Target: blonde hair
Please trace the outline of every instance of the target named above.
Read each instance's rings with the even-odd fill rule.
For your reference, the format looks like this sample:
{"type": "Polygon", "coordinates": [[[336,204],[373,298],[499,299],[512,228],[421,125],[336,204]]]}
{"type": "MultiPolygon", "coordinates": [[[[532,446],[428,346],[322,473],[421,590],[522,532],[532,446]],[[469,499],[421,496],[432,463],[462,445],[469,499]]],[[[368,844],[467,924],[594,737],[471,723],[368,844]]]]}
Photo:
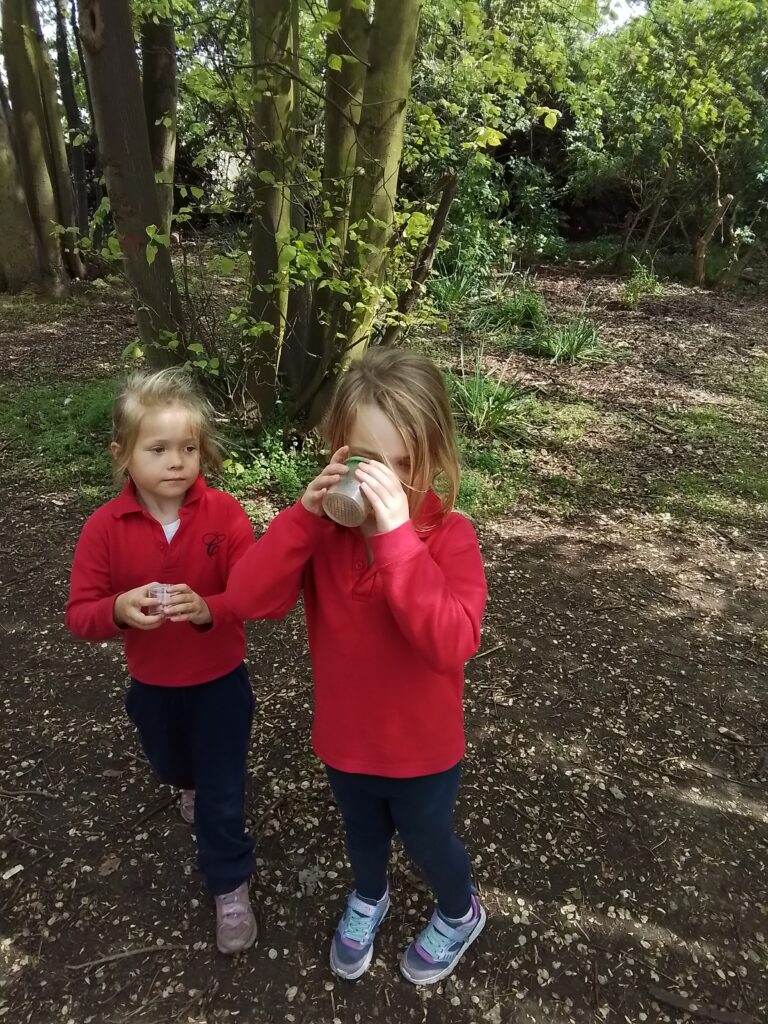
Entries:
{"type": "Polygon", "coordinates": [[[442,514],[452,511],[457,495],[460,475],[455,426],[444,379],[435,364],[425,356],[397,349],[375,348],[370,350],[342,376],[326,419],[325,432],[332,452],[345,445],[360,406],[371,405],[378,407],[389,419],[401,435],[410,458],[411,476],[408,492],[411,515],[416,521],[426,495],[438,477],[442,477],[442,514]]]}
{"type": "Polygon", "coordinates": [[[154,373],[135,372],[130,375],[114,402],[112,412],[113,440],[120,450],[114,461],[114,475],[116,483],[124,482],[140,430],[142,420],[147,411],[179,404],[188,412],[200,448],[201,470],[217,472],[221,467],[222,449],[214,424],[214,411],[207,399],[200,393],[189,373],[180,368],[168,368],[154,373]]]}

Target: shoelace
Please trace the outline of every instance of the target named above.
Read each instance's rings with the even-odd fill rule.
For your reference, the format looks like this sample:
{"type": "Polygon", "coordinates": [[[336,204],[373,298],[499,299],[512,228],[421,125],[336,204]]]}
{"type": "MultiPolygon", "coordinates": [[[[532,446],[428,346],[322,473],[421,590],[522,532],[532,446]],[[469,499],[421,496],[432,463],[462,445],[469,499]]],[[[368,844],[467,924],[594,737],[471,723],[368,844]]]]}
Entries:
{"type": "Polygon", "coordinates": [[[239,893],[237,891],[227,894],[221,897],[221,907],[223,916],[230,917],[237,916],[246,912],[246,907],[239,893]]]}
{"type": "Polygon", "coordinates": [[[442,934],[432,921],[417,942],[435,961],[441,961],[447,958],[448,952],[455,943],[454,940],[442,934]]]}
{"type": "Polygon", "coordinates": [[[344,937],[363,944],[367,944],[369,940],[373,919],[360,914],[353,910],[348,910],[343,930],[344,937]]]}

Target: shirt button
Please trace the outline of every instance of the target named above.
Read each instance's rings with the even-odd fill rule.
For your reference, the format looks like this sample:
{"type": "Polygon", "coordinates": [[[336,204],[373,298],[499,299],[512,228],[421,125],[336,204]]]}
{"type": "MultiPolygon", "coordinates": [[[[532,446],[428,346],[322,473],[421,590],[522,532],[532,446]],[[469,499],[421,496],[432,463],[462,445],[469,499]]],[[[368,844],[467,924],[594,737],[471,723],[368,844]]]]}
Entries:
{"type": "Polygon", "coordinates": [[[364,567],[364,563],[361,561],[357,561],[355,564],[355,569],[358,570],[362,570],[364,567]]]}

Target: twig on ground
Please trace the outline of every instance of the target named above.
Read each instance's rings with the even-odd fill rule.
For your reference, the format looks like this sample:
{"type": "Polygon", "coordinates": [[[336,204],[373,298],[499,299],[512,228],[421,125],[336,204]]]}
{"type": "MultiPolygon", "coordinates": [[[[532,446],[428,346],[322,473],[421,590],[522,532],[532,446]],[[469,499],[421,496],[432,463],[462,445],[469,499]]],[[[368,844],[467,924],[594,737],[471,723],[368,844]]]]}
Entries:
{"type": "Polygon", "coordinates": [[[505,648],[507,646],[504,644],[499,644],[494,647],[487,650],[479,653],[469,660],[473,661],[480,660],[505,648]]]}
{"type": "Polygon", "coordinates": [[[652,998],[658,1002],[675,1008],[697,1018],[719,1022],[719,1024],[754,1024],[754,1018],[746,1013],[721,1010],[715,1007],[704,1005],[654,985],[648,985],[647,989],[652,998]]]}
{"type": "Polygon", "coordinates": [[[59,798],[58,796],[45,790],[38,790],[31,789],[27,790],[18,790],[12,791],[4,790],[0,790],[0,797],[11,799],[19,799],[28,796],[36,796],[47,799],[55,800],[59,798]]]}
{"type": "Polygon", "coordinates": [[[185,946],[169,944],[158,944],[153,946],[149,946],[126,950],[90,961],[79,964],[67,964],[66,968],[70,970],[87,970],[101,965],[136,956],[153,954],[168,951],[173,951],[186,950],[185,946]]]}
{"type": "Polygon", "coordinates": [[[178,800],[178,794],[174,794],[164,800],[158,804],[149,809],[132,824],[131,829],[135,829],[144,824],[153,817],[178,800]]]}

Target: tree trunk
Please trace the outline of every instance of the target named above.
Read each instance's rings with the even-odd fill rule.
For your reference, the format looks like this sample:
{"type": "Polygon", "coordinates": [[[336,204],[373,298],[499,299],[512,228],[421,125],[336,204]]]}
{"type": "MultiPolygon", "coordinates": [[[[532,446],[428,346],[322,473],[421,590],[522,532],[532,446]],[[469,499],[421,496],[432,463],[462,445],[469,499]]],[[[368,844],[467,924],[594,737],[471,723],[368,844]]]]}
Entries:
{"type": "Polygon", "coordinates": [[[0,237],[2,241],[0,248],[0,291],[16,292],[25,287],[40,284],[41,270],[34,241],[35,234],[25,197],[18,166],[11,142],[7,117],[4,104],[0,103],[0,237]]]}
{"type": "MultiPolygon", "coordinates": [[[[393,228],[407,104],[409,96],[421,4],[421,0],[377,0],[371,31],[363,102],[358,131],[357,164],[364,172],[355,176],[352,192],[349,222],[357,225],[364,245],[371,247],[363,258],[363,279],[371,287],[361,290],[359,300],[365,308],[346,320],[345,328],[351,358],[359,357],[364,352],[379,296],[378,288],[385,268],[389,242],[393,228]]],[[[350,266],[359,266],[362,254],[358,244],[351,240],[347,246],[347,261],[350,266]]]]}
{"type": "Polygon", "coordinates": [[[328,35],[326,50],[326,77],[324,165],[324,196],[333,211],[327,226],[340,238],[340,252],[345,252],[350,211],[349,203],[357,156],[357,128],[360,121],[367,70],[370,23],[366,13],[353,6],[353,0],[328,0],[328,11],[340,13],[339,31],[328,35]],[[342,60],[340,70],[334,66],[342,60]]]}
{"type": "Polygon", "coordinates": [[[677,156],[676,154],[671,158],[655,199],[650,219],[646,228],[641,244],[641,253],[646,253],[649,246],[650,239],[654,231],[661,211],[674,178],[677,167],[677,156]]]}
{"type": "Polygon", "coordinates": [[[2,27],[3,49],[13,116],[13,131],[18,153],[18,162],[27,205],[34,229],[43,286],[52,294],[61,296],[66,290],[66,280],[60,245],[53,232],[54,225],[61,222],[56,200],[55,171],[35,51],[38,44],[38,37],[30,20],[27,0],[2,0],[2,27]]]}
{"type": "Polygon", "coordinates": [[[694,244],[693,263],[693,283],[699,287],[704,287],[706,282],[705,271],[705,263],[708,246],[718,226],[721,222],[734,198],[733,194],[727,194],[717,206],[709,222],[701,235],[694,244]]]}
{"type": "Polygon", "coordinates": [[[402,318],[406,316],[414,306],[424,290],[424,286],[430,274],[439,242],[444,230],[458,187],[458,175],[452,171],[445,180],[441,198],[426,243],[414,262],[410,286],[400,297],[398,303],[398,320],[390,324],[385,333],[381,343],[386,345],[393,344],[401,334],[403,327],[402,318]]]}
{"type": "Polygon", "coordinates": [[[55,76],[49,58],[39,19],[35,0],[27,0],[27,12],[28,22],[35,37],[32,49],[42,104],[45,130],[47,135],[47,149],[58,214],[58,221],[66,230],[61,239],[65,263],[72,277],[85,278],[85,269],[81,258],[74,245],[78,228],[72,180],[68,164],[55,76]]]}
{"type": "Polygon", "coordinates": [[[78,144],[74,144],[72,134],[84,136],[85,130],[76,98],[70,60],[65,4],[66,0],[56,0],[55,6],[57,58],[60,88],[70,136],[68,153],[74,189],[76,221],[81,235],[88,235],[88,202],[86,180],[85,155],[81,139],[78,144]]]}
{"type": "Polygon", "coordinates": [[[177,62],[175,33],[173,21],[170,17],[153,22],[150,18],[142,23],[141,31],[142,73],[144,106],[153,167],[157,186],[160,215],[159,225],[162,232],[169,235],[174,203],[174,182],[176,138],[177,92],[177,62]]]}
{"type": "Polygon", "coordinates": [[[293,127],[298,85],[292,74],[298,40],[294,38],[298,0],[250,0],[249,9],[250,38],[255,86],[259,94],[254,114],[258,140],[254,157],[255,186],[251,242],[251,272],[248,303],[250,315],[263,332],[255,338],[249,360],[247,391],[256,417],[262,421],[273,408],[276,398],[276,384],[287,302],[286,264],[280,261],[290,235],[293,165],[291,132],[293,127]]]}
{"type": "Polygon", "coordinates": [[[99,139],[101,163],[105,174],[112,212],[128,276],[134,288],[139,331],[152,365],[165,365],[175,360],[167,346],[160,344],[162,331],[183,336],[183,314],[167,244],[153,247],[154,263],[148,261],[148,226],[160,226],[160,213],[142,101],[140,75],[135,53],[129,0],[78,0],[81,35],[99,139]]]}

